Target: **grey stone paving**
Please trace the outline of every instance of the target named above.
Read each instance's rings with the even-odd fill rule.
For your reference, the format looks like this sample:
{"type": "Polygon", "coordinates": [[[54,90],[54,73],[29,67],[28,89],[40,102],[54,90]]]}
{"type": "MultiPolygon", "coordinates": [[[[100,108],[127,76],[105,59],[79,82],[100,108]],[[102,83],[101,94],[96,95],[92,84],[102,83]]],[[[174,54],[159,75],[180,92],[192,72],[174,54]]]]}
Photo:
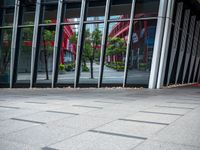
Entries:
{"type": "Polygon", "coordinates": [[[0,150],[91,150],[200,150],[200,87],[185,87],[158,90],[138,89],[125,89],[117,88],[111,89],[107,88],[103,89],[69,89],[71,88],[55,89],[0,89],[0,150]]]}

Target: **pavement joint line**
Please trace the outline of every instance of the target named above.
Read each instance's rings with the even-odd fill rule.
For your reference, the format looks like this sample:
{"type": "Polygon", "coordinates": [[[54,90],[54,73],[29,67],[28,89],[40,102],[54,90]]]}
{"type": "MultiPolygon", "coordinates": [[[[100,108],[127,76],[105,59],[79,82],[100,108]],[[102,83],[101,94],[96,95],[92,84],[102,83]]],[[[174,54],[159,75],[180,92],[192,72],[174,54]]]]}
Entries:
{"type": "Polygon", "coordinates": [[[185,116],[182,114],[168,113],[157,112],[149,111],[140,111],[138,112],[147,113],[157,114],[170,115],[181,116],[185,116]]]}
{"type": "Polygon", "coordinates": [[[97,130],[88,130],[88,132],[90,132],[102,134],[116,136],[130,138],[134,139],[147,140],[147,138],[145,137],[136,136],[124,134],[116,133],[112,132],[108,132],[97,130]]]}
{"type": "Polygon", "coordinates": [[[44,122],[42,122],[29,120],[16,118],[10,118],[10,119],[18,121],[28,122],[32,123],[41,124],[47,124],[44,122]]]}
{"type": "Polygon", "coordinates": [[[187,98],[189,99],[185,98],[184,99],[180,98],[182,99],[176,99],[178,100],[191,101],[196,101],[200,102],[200,100],[195,99],[191,99],[187,98]]]}
{"type": "Polygon", "coordinates": [[[117,120],[124,121],[135,122],[144,123],[151,124],[164,125],[169,125],[169,123],[162,123],[158,122],[146,121],[139,120],[125,119],[121,118],[117,120]]]}
{"type": "Polygon", "coordinates": [[[43,147],[42,150],[57,150],[59,149],[55,149],[50,147],[43,147]]]}
{"type": "Polygon", "coordinates": [[[16,109],[20,109],[20,107],[16,107],[8,106],[0,106],[1,108],[5,108],[16,109]]]}
{"type": "Polygon", "coordinates": [[[182,109],[188,109],[192,110],[196,108],[187,107],[183,107],[169,106],[159,105],[155,105],[155,107],[158,107],[169,108],[182,109]]]}
{"type": "Polygon", "coordinates": [[[24,103],[28,103],[39,104],[46,104],[48,103],[40,102],[26,102],[24,103]]]}
{"type": "Polygon", "coordinates": [[[74,107],[81,107],[92,108],[99,109],[103,109],[103,107],[90,106],[84,105],[71,105],[74,107]]]}
{"type": "Polygon", "coordinates": [[[104,101],[93,101],[95,102],[102,103],[115,104],[123,104],[121,103],[114,102],[104,101]]]}
{"type": "Polygon", "coordinates": [[[54,113],[66,114],[73,115],[80,115],[77,113],[66,112],[58,111],[53,111],[49,110],[45,112],[54,113]]]}
{"type": "Polygon", "coordinates": [[[193,104],[200,105],[200,103],[196,103],[188,102],[166,102],[168,103],[181,104],[193,104]]]}

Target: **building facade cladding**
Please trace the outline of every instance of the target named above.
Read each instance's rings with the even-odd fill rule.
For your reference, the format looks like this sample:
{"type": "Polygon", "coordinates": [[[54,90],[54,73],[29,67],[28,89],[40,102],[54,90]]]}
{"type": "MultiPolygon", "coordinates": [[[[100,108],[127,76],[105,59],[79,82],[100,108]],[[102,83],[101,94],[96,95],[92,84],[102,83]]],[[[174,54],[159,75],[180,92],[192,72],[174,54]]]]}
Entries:
{"type": "Polygon", "coordinates": [[[200,30],[199,16],[186,1],[162,0],[58,0],[4,0],[0,2],[0,87],[53,87],[102,87],[111,86],[132,87],[139,86],[153,88],[160,88],[166,85],[184,83],[199,82],[200,64],[200,37],[199,33],[194,33],[194,29],[200,30]]]}

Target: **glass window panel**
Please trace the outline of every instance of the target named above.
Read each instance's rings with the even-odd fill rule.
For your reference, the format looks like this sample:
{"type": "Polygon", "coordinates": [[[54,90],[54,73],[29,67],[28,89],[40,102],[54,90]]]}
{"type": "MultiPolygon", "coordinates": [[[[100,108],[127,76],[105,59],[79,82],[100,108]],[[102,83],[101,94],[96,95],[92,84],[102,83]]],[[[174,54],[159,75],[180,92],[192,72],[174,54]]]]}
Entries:
{"type": "Polygon", "coordinates": [[[159,4],[159,0],[136,0],[135,13],[135,18],[140,18],[153,17],[157,17],[158,15],[159,4]]]}
{"type": "Polygon", "coordinates": [[[51,83],[52,75],[53,56],[54,36],[55,38],[55,26],[49,26],[47,27],[41,27],[41,32],[40,43],[38,56],[37,76],[37,83],[51,83]]]}
{"type": "Polygon", "coordinates": [[[22,83],[29,83],[30,81],[31,63],[32,44],[33,30],[33,28],[21,28],[20,37],[18,57],[17,77],[17,82],[22,83]]]}
{"type": "Polygon", "coordinates": [[[110,15],[110,19],[125,19],[130,18],[131,8],[132,4],[132,0],[113,0],[111,6],[110,15]]]}
{"type": "Polygon", "coordinates": [[[62,27],[62,41],[60,49],[60,54],[58,70],[58,83],[61,84],[74,84],[75,70],[76,55],[77,45],[78,28],[79,26],[77,25],[67,25],[62,27]]]}
{"type": "Polygon", "coordinates": [[[96,1],[90,1],[92,0],[88,1],[88,8],[86,12],[87,12],[86,17],[87,15],[87,21],[92,20],[104,20],[105,10],[106,4],[106,0],[96,1]]]}
{"type": "Polygon", "coordinates": [[[58,3],[53,3],[51,4],[43,4],[42,7],[42,12],[41,10],[42,16],[41,23],[44,24],[49,24],[56,23],[57,15],[57,11],[58,3]]]}
{"type": "Polygon", "coordinates": [[[20,9],[23,9],[22,18],[22,24],[25,25],[33,25],[34,24],[35,14],[35,6],[33,5],[31,6],[24,6],[20,9]]]}
{"type": "Polygon", "coordinates": [[[13,6],[15,4],[15,0],[1,0],[0,2],[0,6],[13,6]]]}
{"type": "Polygon", "coordinates": [[[14,7],[12,8],[1,9],[1,13],[0,16],[1,20],[0,23],[1,21],[0,26],[12,26],[13,24],[14,11],[14,7]]]}
{"type": "Polygon", "coordinates": [[[64,17],[62,22],[76,22],[80,21],[81,5],[81,1],[71,1],[69,2],[65,2],[64,5],[63,9],[64,13],[64,17]]]}
{"type": "Polygon", "coordinates": [[[151,67],[152,58],[154,45],[157,20],[148,20],[144,21],[135,21],[134,23],[134,27],[132,35],[132,41],[130,53],[129,58],[128,69],[127,84],[138,85],[148,85],[151,67]]]}
{"type": "Polygon", "coordinates": [[[87,24],[85,28],[85,30],[83,42],[82,57],[81,61],[80,82],[78,83],[83,84],[96,84],[97,86],[99,74],[100,60],[101,45],[102,35],[104,25],[102,24],[87,24]]]}
{"type": "Polygon", "coordinates": [[[3,83],[9,83],[10,66],[10,52],[11,48],[12,34],[12,29],[0,29],[0,84],[3,83]]]}
{"type": "Polygon", "coordinates": [[[109,26],[109,32],[107,46],[106,51],[106,55],[104,65],[103,82],[101,83],[106,84],[122,84],[123,82],[124,73],[125,61],[126,54],[127,40],[129,28],[129,21],[125,22],[120,22],[110,23],[109,26]]]}

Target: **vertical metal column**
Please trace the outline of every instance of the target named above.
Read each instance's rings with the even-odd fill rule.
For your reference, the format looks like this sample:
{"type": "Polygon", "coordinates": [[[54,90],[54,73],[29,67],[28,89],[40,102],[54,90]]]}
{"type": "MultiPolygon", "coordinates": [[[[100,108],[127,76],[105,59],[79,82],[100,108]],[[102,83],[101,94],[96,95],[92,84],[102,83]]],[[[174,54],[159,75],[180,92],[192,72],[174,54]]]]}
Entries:
{"type": "Polygon", "coordinates": [[[15,0],[15,4],[14,17],[13,26],[12,35],[11,50],[11,56],[10,71],[10,88],[14,87],[13,86],[14,72],[14,61],[16,45],[17,37],[17,30],[18,24],[19,12],[19,8],[20,2],[19,0],[15,0]]]}
{"type": "Polygon", "coordinates": [[[79,81],[80,69],[80,63],[81,59],[80,61],[81,56],[80,56],[82,48],[81,44],[82,45],[83,34],[84,22],[85,16],[86,0],[82,0],[81,12],[80,19],[79,30],[77,44],[76,60],[75,74],[74,87],[75,89],[77,86],[79,81]]]}
{"type": "Polygon", "coordinates": [[[132,3],[132,5],[130,19],[129,29],[128,38],[126,52],[126,54],[125,67],[124,72],[123,87],[125,87],[127,79],[128,69],[129,56],[131,48],[132,38],[131,38],[132,36],[134,21],[135,3],[135,0],[133,0],[132,3]]]}
{"type": "Polygon", "coordinates": [[[152,89],[156,88],[157,78],[159,66],[160,57],[161,49],[163,38],[164,26],[165,22],[166,12],[168,1],[166,0],[160,0],[160,4],[159,8],[157,24],[156,31],[154,47],[152,61],[150,75],[149,84],[149,88],[152,89]]]}
{"type": "Polygon", "coordinates": [[[195,65],[193,78],[193,82],[195,82],[196,78],[197,76],[198,78],[198,69],[200,61],[200,35],[199,37],[198,45],[197,49],[196,60],[195,65]]]}
{"type": "Polygon", "coordinates": [[[52,78],[52,88],[54,88],[55,84],[56,71],[57,65],[57,58],[59,57],[56,57],[60,54],[58,54],[59,40],[61,25],[61,18],[62,12],[63,0],[59,0],[58,3],[58,8],[57,15],[56,26],[55,39],[54,44],[53,59],[52,78]]]}
{"type": "Polygon", "coordinates": [[[37,38],[38,40],[38,30],[40,17],[41,5],[41,0],[37,0],[36,5],[35,19],[34,24],[33,38],[32,45],[32,49],[31,64],[31,71],[30,88],[32,88],[33,87],[34,77],[35,66],[36,56],[37,38]]]}
{"type": "Polygon", "coordinates": [[[191,18],[190,27],[188,39],[187,44],[186,56],[185,60],[184,69],[182,81],[183,84],[185,80],[188,67],[191,53],[193,38],[194,31],[195,25],[196,16],[192,16],[191,18]]]}
{"type": "Polygon", "coordinates": [[[191,79],[192,72],[194,67],[194,64],[197,52],[198,40],[200,32],[200,21],[197,21],[195,31],[194,39],[193,40],[193,44],[191,57],[190,66],[189,70],[188,83],[190,83],[191,79]]]}
{"type": "Polygon", "coordinates": [[[199,66],[199,71],[197,77],[198,75],[197,82],[198,83],[200,83],[200,64],[199,66]]]}
{"type": "Polygon", "coordinates": [[[178,60],[178,64],[176,73],[176,77],[175,84],[177,84],[179,76],[180,76],[180,72],[182,64],[185,51],[187,37],[187,33],[189,24],[190,10],[188,9],[186,10],[185,11],[184,17],[183,28],[181,40],[180,50],[178,60]]]}
{"type": "Polygon", "coordinates": [[[165,27],[164,31],[163,42],[161,50],[161,55],[159,69],[158,75],[157,88],[161,88],[162,87],[164,83],[164,79],[166,67],[166,64],[168,52],[170,39],[171,29],[173,16],[173,12],[175,3],[175,0],[168,0],[167,12],[166,17],[165,27]]]}
{"type": "Polygon", "coordinates": [[[169,85],[171,77],[172,71],[174,64],[175,57],[177,52],[179,39],[180,30],[178,29],[180,29],[182,14],[183,6],[183,2],[179,3],[178,4],[176,13],[175,24],[175,25],[173,37],[172,49],[171,52],[169,64],[169,68],[167,80],[167,85],[169,85]]]}
{"type": "Polygon", "coordinates": [[[104,22],[104,28],[102,36],[101,49],[100,64],[99,73],[98,88],[100,88],[101,87],[103,75],[104,65],[105,54],[107,41],[108,28],[109,24],[108,21],[110,13],[110,10],[111,0],[107,0],[106,3],[105,15],[104,22]]]}

